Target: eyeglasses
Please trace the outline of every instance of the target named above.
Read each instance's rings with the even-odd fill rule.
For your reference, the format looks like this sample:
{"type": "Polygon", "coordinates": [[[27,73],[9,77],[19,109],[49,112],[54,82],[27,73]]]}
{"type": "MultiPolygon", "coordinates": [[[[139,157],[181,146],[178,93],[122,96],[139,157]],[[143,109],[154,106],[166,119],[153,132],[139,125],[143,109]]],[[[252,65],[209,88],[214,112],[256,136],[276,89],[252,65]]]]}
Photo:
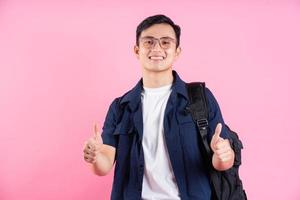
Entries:
{"type": "Polygon", "coordinates": [[[176,41],[175,39],[168,37],[156,38],[148,36],[146,37],[144,37],[140,39],[140,41],[143,47],[147,49],[151,49],[155,47],[156,43],[159,42],[161,48],[164,49],[169,49],[176,41]]]}

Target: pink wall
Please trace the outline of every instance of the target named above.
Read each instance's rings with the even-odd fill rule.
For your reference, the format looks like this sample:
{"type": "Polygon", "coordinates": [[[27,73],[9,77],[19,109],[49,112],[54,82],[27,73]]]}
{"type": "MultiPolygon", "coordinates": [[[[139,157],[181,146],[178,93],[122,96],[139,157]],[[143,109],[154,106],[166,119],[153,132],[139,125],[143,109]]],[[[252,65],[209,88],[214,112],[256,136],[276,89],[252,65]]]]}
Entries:
{"type": "Polygon", "coordinates": [[[140,76],[140,67],[132,51],[135,38],[135,29],[138,23],[147,16],[160,13],[168,15],[182,27],[182,55],[174,67],[186,81],[206,81],[220,103],[225,120],[234,130],[238,131],[244,143],[243,160],[241,175],[251,200],[300,200],[300,163],[299,158],[300,122],[299,118],[300,108],[299,80],[300,58],[300,4],[296,1],[252,1],[242,3],[238,1],[217,1],[213,3],[190,1],[183,3],[173,1],[144,3],[137,1],[129,1],[125,3],[109,1],[39,1],[15,1],[1,0],[0,5],[0,128],[0,200],[70,199],[108,199],[111,190],[112,174],[106,177],[97,177],[90,172],[82,158],[83,143],[92,133],[93,122],[96,121],[102,125],[108,106],[114,97],[122,94],[134,85],[140,76]]]}

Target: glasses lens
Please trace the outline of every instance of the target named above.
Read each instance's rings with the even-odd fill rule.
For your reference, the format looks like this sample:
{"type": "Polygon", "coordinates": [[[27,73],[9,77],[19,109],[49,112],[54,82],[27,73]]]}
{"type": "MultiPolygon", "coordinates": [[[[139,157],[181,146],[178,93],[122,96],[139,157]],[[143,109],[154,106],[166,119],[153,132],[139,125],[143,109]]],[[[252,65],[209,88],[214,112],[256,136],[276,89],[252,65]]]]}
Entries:
{"type": "Polygon", "coordinates": [[[172,39],[168,38],[162,38],[160,41],[161,46],[163,49],[167,49],[170,48],[172,41],[172,39]]]}
{"type": "Polygon", "coordinates": [[[151,38],[143,38],[142,41],[143,46],[146,48],[152,48],[152,47],[154,43],[153,39],[151,38]]]}

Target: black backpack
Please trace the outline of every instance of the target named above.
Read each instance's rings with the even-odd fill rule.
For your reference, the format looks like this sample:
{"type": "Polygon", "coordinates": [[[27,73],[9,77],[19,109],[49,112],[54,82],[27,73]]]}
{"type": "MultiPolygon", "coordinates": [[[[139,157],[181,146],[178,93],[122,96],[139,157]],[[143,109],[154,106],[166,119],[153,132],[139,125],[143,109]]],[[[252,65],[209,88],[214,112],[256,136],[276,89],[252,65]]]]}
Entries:
{"type": "Polygon", "coordinates": [[[216,171],[212,165],[212,151],[208,142],[207,137],[208,117],[208,113],[206,97],[205,92],[205,83],[199,82],[194,82],[192,83],[187,83],[187,89],[189,96],[190,103],[187,110],[191,113],[193,119],[197,125],[202,140],[198,142],[200,142],[200,147],[202,151],[206,165],[208,168],[212,190],[212,200],[247,200],[246,194],[239,176],[239,172],[238,171],[241,164],[241,150],[243,147],[242,143],[239,139],[238,134],[230,130],[228,126],[226,125],[229,131],[229,140],[233,149],[235,153],[235,158],[233,167],[225,171],[216,171]]]}

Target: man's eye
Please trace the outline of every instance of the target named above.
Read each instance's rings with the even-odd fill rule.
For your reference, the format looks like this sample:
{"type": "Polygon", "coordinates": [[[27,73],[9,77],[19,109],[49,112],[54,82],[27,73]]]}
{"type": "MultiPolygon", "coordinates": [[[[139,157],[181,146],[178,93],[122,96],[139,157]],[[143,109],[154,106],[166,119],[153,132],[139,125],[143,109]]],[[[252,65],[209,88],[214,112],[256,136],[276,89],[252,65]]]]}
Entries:
{"type": "Polygon", "coordinates": [[[161,44],[165,46],[168,45],[170,45],[171,42],[167,40],[163,40],[162,42],[161,40],[161,44]]]}
{"type": "Polygon", "coordinates": [[[147,40],[146,39],[145,44],[149,45],[153,44],[153,41],[151,40],[147,40]]]}

